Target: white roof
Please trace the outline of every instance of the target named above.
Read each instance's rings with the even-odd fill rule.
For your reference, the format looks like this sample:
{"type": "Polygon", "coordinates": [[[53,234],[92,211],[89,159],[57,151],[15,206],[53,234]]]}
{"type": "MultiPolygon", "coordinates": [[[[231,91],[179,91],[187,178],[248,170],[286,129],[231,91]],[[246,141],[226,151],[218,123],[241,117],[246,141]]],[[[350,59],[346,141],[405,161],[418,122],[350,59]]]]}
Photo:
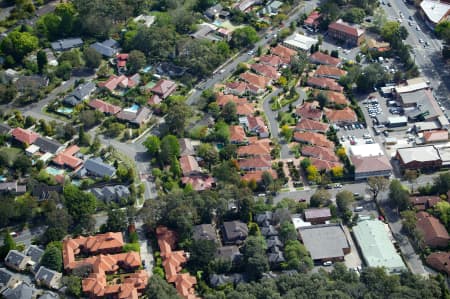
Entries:
{"type": "Polygon", "coordinates": [[[350,146],[350,152],[351,152],[353,156],[367,157],[384,155],[383,151],[378,143],[375,143],[371,144],[359,144],[350,146]]]}
{"type": "Polygon", "coordinates": [[[406,93],[415,91],[423,89],[429,88],[429,86],[426,81],[422,78],[415,78],[413,79],[407,80],[407,85],[399,85],[395,87],[395,91],[400,94],[401,93],[406,93]]]}
{"type": "Polygon", "coordinates": [[[155,16],[147,15],[140,15],[135,18],[134,19],[135,22],[140,22],[142,21],[146,27],[150,27],[154,22],[155,20],[155,16]]]}
{"type": "Polygon", "coordinates": [[[407,123],[408,121],[407,117],[405,116],[391,116],[393,117],[388,117],[388,122],[392,124],[393,123],[407,123]]]}
{"type": "Polygon", "coordinates": [[[48,152],[46,153],[39,158],[40,161],[41,159],[44,163],[50,160],[54,155],[51,153],[48,152]]]}
{"type": "Polygon", "coordinates": [[[397,151],[400,156],[405,164],[415,161],[422,162],[433,161],[440,160],[441,158],[437,150],[434,146],[422,146],[424,147],[419,147],[401,148],[397,149],[397,151]]]}
{"type": "Polygon", "coordinates": [[[300,216],[296,217],[292,216],[291,219],[294,225],[295,229],[297,229],[303,227],[311,226],[311,223],[309,222],[305,222],[300,216]]]}
{"type": "Polygon", "coordinates": [[[285,39],[284,44],[285,44],[294,48],[297,49],[305,50],[306,51],[310,49],[312,45],[314,45],[319,42],[317,41],[319,40],[297,33],[295,33],[285,39]]]}
{"type": "Polygon", "coordinates": [[[39,151],[40,147],[36,145],[33,144],[31,145],[30,146],[26,148],[26,152],[32,154],[33,154],[39,151]]]}
{"type": "Polygon", "coordinates": [[[435,24],[439,23],[446,15],[448,11],[449,9],[450,11],[450,5],[445,3],[435,1],[425,0],[420,3],[420,6],[425,14],[429,20],[435,24]]]}

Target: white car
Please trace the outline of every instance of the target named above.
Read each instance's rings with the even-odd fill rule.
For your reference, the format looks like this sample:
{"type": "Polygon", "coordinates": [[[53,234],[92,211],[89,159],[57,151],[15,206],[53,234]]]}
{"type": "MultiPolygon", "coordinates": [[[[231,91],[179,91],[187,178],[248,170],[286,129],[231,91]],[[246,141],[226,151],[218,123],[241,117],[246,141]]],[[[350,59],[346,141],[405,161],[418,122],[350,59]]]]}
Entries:
{"type": "Polygon", "coordinates": [[[418,31],[422,31],[421,30],[419,26],[416,26],[416,30],[418,31]]]}

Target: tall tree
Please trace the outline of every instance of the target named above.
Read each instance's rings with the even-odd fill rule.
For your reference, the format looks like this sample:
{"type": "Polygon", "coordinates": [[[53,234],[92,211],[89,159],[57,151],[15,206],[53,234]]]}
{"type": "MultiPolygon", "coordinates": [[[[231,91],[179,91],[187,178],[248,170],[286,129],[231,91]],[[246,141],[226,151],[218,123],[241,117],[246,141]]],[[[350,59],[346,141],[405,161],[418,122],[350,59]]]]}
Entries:
{"type": "Polygon", "coordinates": [[[124,232],[126,229],[128,224],[126,212],[124,210],[120,209],[114,209],[110,208],[108,211],[107,220],[105,225],[102,230],[105,232],[124,232]]]}
{"type": "Polygon", "coordinates": [[[342,213],[348,210],[348,206],[354,201],[354,198],[353,193],[347,190],[342,190],[336,194],[336,204],[338,208],[342,213]]]}
{"type": "Polygon", "coordinates": [[[86,47],[83,52],[83,56],[85,63],[86,66],[93,69],[97,68],[100,66],[102,58],[101,54],[96,51],[92,48],[90,47],[86,47]]]}
{"type": "Polygon", "coordinates": [[[374,200],[376,201],[380,193],[386,191],[389,185],[389,181],[387,178],[383,177],[369,177],[367,181],[369,187],[369,191],[372,195],[374,200]]]}
{"type": "Polygon", "coordinates": [[[129,54],[128,58],[127,63],[128,72],[131,74],[138,72],[141,68],[145,66],[146,62],[146,58],[144,53],[138,50],[132,50],[129,54]]]}
{"type": "Polygon", "coordinates": [[[143,144],[147,149],[148,153],[153,157],[157,157],[159,153],[161,145],[161,141],[158,136],[154,135],[151,135],[147,137],[143,144]]]}
{"type": "Polygon", "coordinates": [[[161,141],[161,151],[160,156],[163,162],[167,164],[170,164],[172,160],[177,159],[180,154],[180,146],[176,137],[177,136],[171,135],[166,135],[161,141]]]}
{"type": "Polygon", "coordinates": [[[47,64],[47,56],[45,52],[41,50],[37,52],[37,59],[38,71],[41,75],[44,71],[45,67],[47,64]]]}
{"type": "Polygon", "coordinates": [[[390,204],[394,207],[402,211],[408,208],[409,204],[409,195],[408,191],[404,187],[399,180],[395,179],[396,180],[392,180],[389,186],[389,194],[390,204]]]}
{"type": "Polygon", "coordinates": [[[187,120],[191,117],[192,111],[190,107],[186,103],[182,102],[177,102],[169,108],[169,110],[166,116],[166,123],[168,127],[170,132],[174,132],[178,136],[183,137],[187,120]]]}
{"type": "Polygon", "coordinates": [[[43,255],[40,263],[41,265],[53,270],[60,272],[62,271],[63,262],[62,259],[62,255],[61,251],[58,247],[52,246],[47,246],[47,247],[43,255]]]}

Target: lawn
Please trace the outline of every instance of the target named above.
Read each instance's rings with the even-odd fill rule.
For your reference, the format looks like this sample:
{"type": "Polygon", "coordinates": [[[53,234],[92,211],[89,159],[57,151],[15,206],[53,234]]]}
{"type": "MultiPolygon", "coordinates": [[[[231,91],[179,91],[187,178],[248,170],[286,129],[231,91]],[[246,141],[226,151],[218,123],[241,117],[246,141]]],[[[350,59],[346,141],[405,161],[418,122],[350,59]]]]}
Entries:
{"type": "Polygon", "coordinates": [[[0,155],[9,166],[12,166],[14,162],[19,156],[22,152],[22,150],[17,148],[9,147],[3,147],[1,148],[0,149],[0,155]]]}

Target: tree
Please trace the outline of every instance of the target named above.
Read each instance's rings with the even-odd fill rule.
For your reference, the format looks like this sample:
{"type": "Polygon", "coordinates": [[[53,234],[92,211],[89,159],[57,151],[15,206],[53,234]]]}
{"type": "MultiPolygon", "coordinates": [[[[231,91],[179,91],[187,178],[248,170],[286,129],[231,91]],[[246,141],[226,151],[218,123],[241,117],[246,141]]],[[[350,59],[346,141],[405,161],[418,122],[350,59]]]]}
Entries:
{"type": "Polygon", "coordinates": [[[412,170],[406,169],[404,173],[404,177],[411,185],[411,192],[413,192],[413,183],[417,180],[418,176],[419,175],[417,170],[412,170]]]}
{"type": "Polygon", "coordinates": [[[96,125],[100,123],[100,117],[95,111],[91,110],[84,110],[79,113],[79,119],[83,125],[84,127],[84,129],[89,129],[96,125]]]}
{"type": "Polygon", "coordinates": [[[78,136],[79,144],[82,146],[89,146],[90,144],[90,137],[89,135],[85,133],[84,128],[85,127],[81,126],[79,128],[78,136]]]}
{"type": "Polygon", "coordinates": [[[193,240],[189,247],[189,254],[190,254],[188,262],[188,266],[194,273],[197,271],[205,270],[209,264],[215,257],[217,249],[217,244],[212,240],[206,240],[201,239],[197,240],[193,240]]]}
{"type": "Polygon", "coordinates": [[[143,67],[144,67],[146,63],[146,59],[145,54],[138,50],[132,50],[129,54],[127,62],[128,73],[133,74],[137,72],[143,67]]]}
{"type": "Polygon", "coordinates": [[[244,26],[233,31],[232,38],[232,45],[236,48],[241,48],[248,47],[252,45],[257,42],[259,38],[257,33],[255,29],[253,27],[249,26],[244,26]]]}
{"type": "Polygon", "coordinates": [[[41,75],[44,71],[44,69],[47,64],[47,56],[45,52],[41,50],[37,52],[37,56],[36,56],[38,68],[38,71],[41,75]]]}
{"type": "Polygon", "coordinates": [[[166,123],[170,132],[174,132],[177,136],[182,137],[184,133],[186,122],[192,114],[192,110],[186,103],[182,102],[178,102],[170,107],[166,116],[166,123]]]}
{"type": "Polygon", "coordinates": [[[327,202],[331,199],[331,195],[327,190],[323,189],[317,189],[315,193],[311,196],[310,201],[311,208],[312,207],[319,207],[327,204],[327,202]]]}
{"type": "Polygon", "coordinates": [[[433,188],[436,193],[440,194],[444,194],[450,190],[450,172],[440,173],[437,177],[434,178],[434,183],[433,188]]]}
{"type": "Polygon", "coordinates": [[[347,22],[359,24],[363,22],[366,14],[364,10],[364,9],[353,7],[346,11],[343,17],[343,20],[347,22]]]}
{"type": "Polygon", "coordinates": [[[82,278],[74,275],[70,275],[68,276],[64,276],[63,279],[63,283],[67,288],[66,292],[70,295],[74,296],[77,298],[81,297],[82,289],[82,278]]]}
{"type": "Polygon", "coordinates": [[[6,56],[11,56],[17,62],[21,62],[24,57],[31,52],[37,49],[39,45],[39,41],[37,37],[33,35],[29,32],[21,32],[17,30],[11,32],[1,41],[0,45],[0,49],[2,53],[6,56]]]}
{"type": "Polygon", "coordinates": [[[95,69],[99,67],[101,63],[102,59],[102,58],[101,54],[96,51],[92,48],[90,47],[86,47],[83,52],[83,56],[85,63],[86,66],[92,69],[95,69]]]}
{"type": "Polygon", "coordinates": [[[297,232],[292,222],[293,221],[285,221],[281,224],[279,234],[280,232],[280,238],[283,244],[284,243],[285,243],[292,240],[297,240],[297,232]]]}
{"type": "Polygon", "coordinates": [[[151,135],[147,137],[143,144],[147,149],[148,153],[153,157],[157,157],[159,153],[161,145],[161,141],[159,137],[155,135],[151,135]]]}
{"type": "Polygon", "coordinates": [[[369,177],[367,181],[369,188],[369,192],[372,193],[373,199],[376,201],[379,194],[382,192],[386,191],[389,184],[389,180],[387,178],[378,176],[379,177],[369,177]]]}
{"type": "Polygon", "coordinates": [[[313,266],[313,262],[311,258],[308,253],[307,249],[297,240],[290,240],[286,242],[284,249],[284,253],[286,261],[286,265],[284,267],[287,269],[293,269],[303,273],[305,273],[310,270],[313,266]]]}
{"type": "Polygon", "coordinates": [[[158,275],[153,275],[149,280],[149,282],[144,292],[148,298],[161,299],[179,299],[179,296],[175,288],[170,284],[163,278],[158,275]]]}
{"type": "Polygon", "coordinates": [[[250,236],[246,239],[243,250],[244,259],[244,263],[247,275],[249,276],[250,280],[256,280],[262,277],[262,273],[269,271],[269,266],[266,254],[267,245],[265,239],[261,236],[250,236]]]}
{"type": "Polygon", "coordinates": [[[308,165],[306,169],[307,177],[308,181],[314,182],[318,183],[320,179],[320,174],[316,167],[313,165],[308,165]]]}
{"type": "Polygon", "coordinates": [[[383,38],[385,40],[396,45],[398,45],[401,41],[406,39],[408,35],[408,33],[404,27],[400,25],[401,24],[396,21],[388,21],[382,26],[381,31],[381,35],[383,38]]]}
{"type": "Polygon", "coordinates": [[[55,10],[55,14],[56,16],[60,17],[60,21],[59,28],[61,37],[62,36],[68,36],[72,33],[75,22],[77,11],[72,3],[68,2],[69,3],[61,3],[56,6],[55,10]]]}
{"type": "Polygon", "coordinates": [[[0,259],[4,259],[10,250],[12,250],[16,249],[16,244],[12,236],[11,235],[9,230],[6,230],[6,231],[4,234],[3,246],[0,247],[0,259]]]}
{"type": "Polygon", "coordinates": [[[237,115],[237,107],[235,102],[230,101],[226,103],[222,109],[221,115],[226,123],[230,124],[236,121],[237,121],[238,116],[237,115]]]}
{"type": "Polygon", "coordinates": [[[198,156],[201,157],[206,164],[208,168],[208,170],[211,170],[211,167],[218,162],[219,158],[219,154],[216,149],[215,147],[208,143],[203,143],[198,147],[197,152],[198,156]]]}
{"type": "Polygon", "coordinates": [[[274,184],[274,180],[270,172],[266,171],[265,170],[262,174],[261,185],[262,183],[263,188],[267,191],[269,187],[273,184],[274,184]]]}
{"type": "Polygon", "coordinates": [[[77,187],[73,185],[69,185],[65,187],[63,192],[64,196],[64,202],[69,214],[75,219],[79,222],[80,228],[86,229],[89,222],[90,215],[91,215],[95,212],[97,205],[97,201],[95,197],[92,193],[88,192],[84,192],[77,187]]]}
{"type": "Polygon", "coordinates": [[[331,172],[332,176],[337,179],[342,178],[344,174],[344,170],[343,166],[334,166],[333,168],[332,166],[331,172]]]}
{"type": "Polygon", "coordinates": [[[293,136],[294,131],[288,125],[284,125],[281,127],[281,131],[280,134],[285,138],[286,142],[290,142],[293,136]]]}
{"type": "Polygon", "coordinates": [[[348,210],[348,206],[354,201],[354,198],[353,193],[347,190],[342,190],[336,194],[336,204],[338,208],[342,213],[348,210]]]}
{"type": "Polygon", "coordinates": [[[357,89],[362,92],[366,92],[372,90],[374,86],[377,86],[383,84],[389,80],[389,75],[381,65],[377,63],[373,63],[365,67],[357,78],[356,81],[357,89]]]}
{"type": "Polygon", "coordinates": [[[110,208],[108,211],[107,220],[102,230],[104,232],[110,232],[108,231],[117,232],[124,232],[127,228],[128,223],[127,218],[126,212],[124,210],[120,209],[114,209],[110,208]]]}
{"type": "Polygon", "coordinates": [[[61,272],[63,267],[62,255],[61,251],[62,250],[57,247],[53,246],[47,246],[47,247],[41,259],[40,263],[41,265],[58,272],[61,272]]]}
{"type": "Polygon", "coordinates": [[[72,70],[72,65],[67,61],[63,61],[63,62],[59,64],[55,72],[55,75],[65,81],[69,80],[71,76],[72,70]]]}
{"type": "Polygon", "coordinates": [[[402,211],[408,208],[409,204],[409,194],[407,190],[406,190],[399,180],[395,179],[396,180],[392,180],[389,186],[389,197],[391,205],[396,208],[402,211]]]}
{"type": "Polygon", "coordinates": [[[171,135],[165,135],[161,142],[161,151],[160,156],[162,160],[162,162],[169,165],[172,160],[177,159],[180,154],[180,146],[176,137],[177,136],[171,135]]]}

